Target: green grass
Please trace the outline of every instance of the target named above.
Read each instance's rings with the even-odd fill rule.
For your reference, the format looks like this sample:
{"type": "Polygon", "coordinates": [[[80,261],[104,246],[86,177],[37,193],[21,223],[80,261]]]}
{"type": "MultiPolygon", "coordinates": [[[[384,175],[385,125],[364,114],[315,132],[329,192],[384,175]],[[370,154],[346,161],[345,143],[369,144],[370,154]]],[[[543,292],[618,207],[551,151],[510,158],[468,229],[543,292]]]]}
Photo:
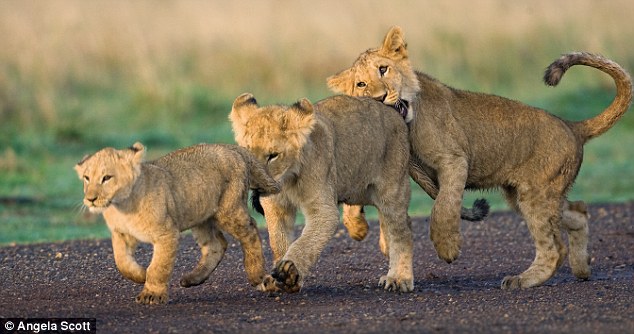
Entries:
{"type": "MultiPolygon", "coordinates": [[[[101,217],[90,215],[81,208],[82,186],[72,167],[83,155],[105,146],[127,147],[136,140],[146,143],[149,149],[148,158],[156,157],[181,146],[199,142],[233,142],[230,124],[226,118],[231,100],[216,106],[202,100],[200,109],[180,119],[177,128],[164,123],[165,129],[145,129],[132,135],[126,127],[83,133],[81,140],[51,140],[48,136],[15,137],[12,148],[6,149],[1,159],[4,170],[0,179],[0,197],[3,201],[0,207],[0,244],[64,240],[80,238],[101,238],[109,235],[101,217]],[[11,203],[10,199],[22,199],[23,203],[11,203]],[[88,139],[89,146],[80,142],[88,139]]],[[[591,202],[625,201],[634,199],[634,180],[629,157],[634,156],[634,136],[630,135],[634,127],[634,114],[629,112],[614,128],[604,135],[590,142],[586,147],[585,160],[576,183],[570,195],[570,199],[581,199],[591,202]]],[[[611,101],[613,92],[600,89],[593,89],[548,100],[540,100],[532,104],[551,110],[557,110],[557,114],[567,118],[582,119],[594,115],[611,101]]],[[[412,182],[412,200],[410,206],[410,214],[416,216],[429,215],[433,201],[412,182]]],[[[507,210],[506,206],[497,191],[469,191],[465,197],[465,205],[469,207],[475,198],[485,197],[490,201],[493,210],[507,210]]],[[[376,220],[376,210],[368,209],[368,216],[376,220]]]]}

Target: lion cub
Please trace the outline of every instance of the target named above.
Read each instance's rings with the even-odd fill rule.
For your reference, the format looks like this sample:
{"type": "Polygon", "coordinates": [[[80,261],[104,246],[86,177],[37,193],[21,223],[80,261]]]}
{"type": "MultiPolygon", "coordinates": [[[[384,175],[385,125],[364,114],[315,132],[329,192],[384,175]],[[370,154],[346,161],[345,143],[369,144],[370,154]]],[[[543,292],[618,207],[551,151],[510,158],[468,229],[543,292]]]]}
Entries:
{"type": "Polygon", "coordinates": [[[143,162],[145,147],[138,142],[128,149],[120,150],[105,148],[85,158],[74,167],[78,175],[84,182],[84,195],[83,203],[92,213],[102,213],[111,232],[115,263],[123,276],[137,283],[145,283],[143,291],[135,298],[138,303],[149,304],[159,304],[168,302],[167,285],[171,275],[177,253],[180,232],[191,228],[194,237],[201,249],[202,255],[195,269],[181,278],[180,285],[186,287],[201,284],[209,277],[221,260],[228,245],[221,231],[226,231],[240,242],[244,253],[244,264],[250,284],[260,286],[265,275],[264,258],[259,235],[254,220],[249,216],[246,204],[249,186],[267,194],[278,193],[279,185],[247,151],[237,146],[202,144],[182,149],[150,162],[143,162]],[[147,271],[134,260],[134,252],[138,241],[153,244],[153,256],[147,271]]]}
{"type": "Polygon", "coordinates": [[[566,199],[582,164],[584,144],[609,130],[630,107],[632,100],[632,81],[628,73],[617,63],[599,55],[586,52],[572,52],[557,59],[545,71],[544,82],[555,87],[570,67],[578,65],[588,66],[604,72],[611,76],[616,86],[616,96],[612,103],[598,115],[582,121],[564,120],[545,111],[516,101],[493,95],[461,90],[450,87],[424,73],[416,71],[411,64],[402,30],[394,26],[386,35],[381,46],[363,52],[351,67],[330,77],[327,84],[333,91],[350,95],[371,97],[395,108],[408,124],[412,152],[410,164],[412,177],[430,194],[438,188],[430,220],[430,236],[439,256],[450,263],[459,256],[461,244],[460,225],[461,206],[464,190],[499,188],[512,208],[523,216],[534,240],[536,255],[530,267],[520,274],[505,277],[502,282],[503,289],[527,288],[542,284],[549,279],[562,264],[567,255],[574,275],[583,280],[590,276],[588,245],[588,218],[586,206],[582,201],[572,202],[566,199]],[[568,232],[569,254],[562,239],[561,230],[568,232]]]}
{"type": "Polygon", "coordinates": [[[339,203],[377,206],[384,237],[384,249],[389,259],[389,272],[378,281],[385,289],[405,292],[413,290],[412,253],[412,232],[407,211],[410,198],[410,189],[408,173],[409,150],[407,127],[400,117],[388,107],[371,99],[337,96],[325,99],[313,105],[305,98],[291,106],[278,105],[259,107],[252,94],[243,94],[235,100],[230,116],[237,143],[249,149],[266,166],[268,171],[281,184],[281,193],[261,199],[276,264],[272,275],[277,281],[266,287],[271,290],[282,289],[288,292],[295,292],[301,289],[304,279],[335,232],[339,223],[339,203]],[[292,243],[293,228],[298,207],[304,213],[306,220],[302,235],[292,243]]]}

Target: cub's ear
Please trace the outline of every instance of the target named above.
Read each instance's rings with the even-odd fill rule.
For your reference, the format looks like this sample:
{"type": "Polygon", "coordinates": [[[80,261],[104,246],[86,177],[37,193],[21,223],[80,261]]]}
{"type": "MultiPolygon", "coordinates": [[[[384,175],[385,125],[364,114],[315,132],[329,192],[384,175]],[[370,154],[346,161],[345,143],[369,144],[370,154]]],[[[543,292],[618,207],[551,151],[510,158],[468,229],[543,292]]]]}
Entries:
{"type": "Polygon", "coordinates": [[[398,26],[393,26],[388,32],[385,37],[381,49],[378,51],[385,56],[396,60],[403,59],[408,57],[407,50],[407,44],[404,39],[402,29],[398,26]]]}
{"type": "Polygon", "coordinates": [[[132,159],[133,164],[136,165],[140,165],[143,160],[144,159],[146,150],[143,144],[139,142],[135,142],[129,149],[133,154],[132,159]]]}
{"type": "Polygon", "coordinates": [[[243,93],[235,99],[233,104],[232,109],[236,109],[241,108],[247,106],[253,106],[257,107],[257,102],[253,94],[249,93],[243,93]]]}
{"type": "Polygon", "coordinates": [[[134,152],[144,151],[145,149],[144,145],[138,141],[134,143],[129,149],[133,151],[134,152]]]}
{"type": "Polygon", "coordinates": [[[126,150],[120,150],[116,152],[119,157],[122,161],[126,163],[130,163],[131,166],[134,172],[135,179],[141,172],[141,165],[144,159],[146,151],[144,145],[139,142],[136,142],[126,150]]]}
{"type": "Polygon", "coordinates": [[[314,108],[311,102],[306,98],[302,98],[293,106],[296,108],[304,114],[309,115],[310,115],[314,112],[314,108]]]}
{"type": "Polygon", "coordinates": [[[85,169],[84,163],[91,157],[93,156],[91,155],[85,155],[80,162],[79,162],[74,166],[74,170],[76,171],[78,176],[80,180],[83,180],[85,169]]]}
{"type": "Polygon", "coordinates": [[[248,113],[249,113],[258,108],[257,102],[254,96],[250,93],[243,93],[235,99],[233,104],[232,109],[229,115],[229,120],[231,121],[233,130],[236,135],[243,132],[245,124],[248,119],[248,113]]]}
{"type": "Polygon", "coordinates": [[[83,176],[85,168],[84,167],[82,163],[83,163],[83,160],[74,166],[74,170],[75,170],[80,180],[83,179],[83,176]]]}
{"type": "Polygon", "coordinates": [[[327,78],[327,85],[332,91],[336,93],[348,95],[352,95],[353,91],[354,83],[354,73],[352,68],[349,68],[327,78]]]}
{"type": "Polygon", "coordinates": [[[298,148],[304,146],[313,130],[315,123],[314,108],[311,102],[307,99],[303,98],[289,108],[285,115],[286,130],[289,135],[289,141],[298,148]]]}

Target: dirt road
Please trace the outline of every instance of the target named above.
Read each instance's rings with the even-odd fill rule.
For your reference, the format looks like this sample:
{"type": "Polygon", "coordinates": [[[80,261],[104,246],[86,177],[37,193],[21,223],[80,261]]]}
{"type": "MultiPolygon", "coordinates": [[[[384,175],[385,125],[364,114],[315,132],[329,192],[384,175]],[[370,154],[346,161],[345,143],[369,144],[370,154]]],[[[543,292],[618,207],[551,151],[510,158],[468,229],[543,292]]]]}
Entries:
{"type": "MultiPolygon", "coordinates": [[[[567,262],[545,286],[517,291],[504,291],[499,288],[502,277],[525,270],[534,258],[534,250],[526,225],[513,213],[495,213],[482,223],[463,223],[464,242],[460,259],[450,266],[437,258],[428,238],[428,219],[414,219],[415,237],[415,292],[404,294],[385,292],[376,286],[379,276],[387,272],[387,263],[378,250],[378,224],[373,223],[369,238],[361,242],[352,241],[342,229],[330,243],[301,292],[296,294],[268,295],[256,291],[248,285],[241,263],[242,255],[239,247],[230,238],[230,247],[223,261],[207,282],[200,286],[186,289],[178,286],[178,279],[197,261],[198,251],[190,235],[183,236],[181,248],[170,287],[170,303],[162,306],[136,305],[133,300],[142,287],[123,278],[115,268],[109,240],[74,241],[65,243],[9,246],[0,248],[0,317],[79,317],[96,318],[97,330],[102,333],[135,332],[170,333],[175,332],[314,333],[430,332],[587,333],[634,333],[634,202],[591,206],[591,232],[592,278],[587,281],[579,281],[571,274],[567,262]]],[[[149,260],[150,248],[142,247],[137,255],[145,265],[149,260]]],[[[270,265],[270,250],[265,250],[270,265]]]]}

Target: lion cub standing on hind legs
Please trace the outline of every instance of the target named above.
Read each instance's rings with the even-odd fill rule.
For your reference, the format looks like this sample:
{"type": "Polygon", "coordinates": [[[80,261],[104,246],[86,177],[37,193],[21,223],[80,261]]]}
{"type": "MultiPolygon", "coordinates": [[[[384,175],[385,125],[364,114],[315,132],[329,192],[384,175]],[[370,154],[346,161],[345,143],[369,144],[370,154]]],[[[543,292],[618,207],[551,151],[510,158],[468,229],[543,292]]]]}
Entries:
{"type": "Polygon", "coordinates": [[[141,143],[135,143],[131,148],[123,150],[105,148],[85,158],[74,167],[78,175],[84,182],[84,204],[91,212],[102,213],[112,234],[112,246],[116,265],[123,276],[137,283],[145,283],[143,290],[136,298],[137,303],[150,304],[160,304],[168,302],[167,288],[177,254],[180,232],[189,228],[201,249],[202,255],[195,269],[182,277],[180,284],[184,287],[194,286],[203,283],[215,269],[221,260],[227,247],[222,231],[226,231],[240,242],[244,256],[244,266],[250,283],[262,290],[265,276],[264,259],[259,233],[254,220],[248,215],[247,202],[249,186],[264,194],[270,194],[279,192],[279,184],[270,177],[264,168],[244,149],[234,145],[221,145],[201,144],[176,151],[151,162],[142,162],[145,150],[141,143]],[[134,252],[139,241],[153,244],[153,255],[147,271],[134,260],[134,252]]]}
{"type": "Polygon", "coordinates": [[[414,71],[409,61],[405,42],[400,27],[393,27],[387,34],[381,47],[363,52],[351,67],[329,78],[328,85],[333,91],[355,96],[369,96],[395,108],[408,124],[410,132],[412,176],[415,180],[422,176],[423,185],[430,174],[439,191],[431,213],[430,232],[431,238],[439,256],[448,262],[454,261],[459,254],[461,241],[459,215],[464,189],[500,188],[511,207],[522,214],[532,235],[536,249],[536,256],[530,267],[519,275],[505,277],[502,282],[503,289],[526,288],[542,284],[551,277],[567,255],[573,272],[578,278],[587,279],[590,274],[588,250],[588,217],[584,202],[568,202],[566,195],[578,173],[582,160],[583,146],[588,140],[604,133],[628,110],[632,99],[632,83],[629,75],[616,63],[599,55],[582,52],[576,52],[564,55],[549,66],[544,77],[545,83],[556,86],[567,69],[575,65],[584,65],[596,68],[610,75],[616,83],[617,95],[609,107],[598,116],[579,122],[566,121],[537,108],[497,96],[459,90],[447,86],[423,73],[414,71]],[[570,255],[563,244],[560,229],[566,230],[569,235],[570,255]]]}
{"type": "Polygon", "coordinates": [[[305,98],[291,106],[278,105],[259,107],[252,94],[243,94],[235,99],[230,117],[237,144],[247,148],[266,166],[268,171],[281,185],[280,193],[262,199],[275,265],[272,276],[276,279],[266,286],[273,291],[280,289],[290,292],[297,292],[322,251],[335,232],[339,223],[339,203],[377,206],[389,263],[389,272],[378,281],[387,290],[408,292],[413,290],[412,252],[413,248],[412,232],[407,211],[410,198],[410,189],[408,173],[409,149],[406,125],[397,114],[388,112],[389,107],[370,99],[341,96],[327,98],[313,105],[305,98]],[[304,213],[306,220],[302,235],[292,243],[295,219],[298,207],[304,213]]]}

